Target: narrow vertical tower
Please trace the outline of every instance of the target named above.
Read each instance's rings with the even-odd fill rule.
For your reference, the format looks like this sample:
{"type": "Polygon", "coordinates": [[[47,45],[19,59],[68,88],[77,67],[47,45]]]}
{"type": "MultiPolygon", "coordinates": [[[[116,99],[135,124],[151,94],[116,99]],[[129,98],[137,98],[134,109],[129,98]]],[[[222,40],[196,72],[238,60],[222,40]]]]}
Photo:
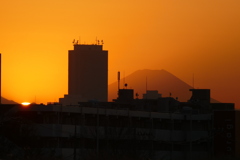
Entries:
{"type": "Polygon", "coordinates": [[[102,45],[96,44],[91,45],[81,44],[74,44],[74,50],[70,50],[68,54],[68,96],[76,96],[81,97],[81,101],[97,100],[98,101],[103,102],[107,101],[108,95],[108,51],[102,50],[102,45]]]}
{"type": "Polygon", "coordinates": [[[120,88],[120,72],[118,72],[118,78],[117,76],[118,80],[118,92],[120,88]]]}

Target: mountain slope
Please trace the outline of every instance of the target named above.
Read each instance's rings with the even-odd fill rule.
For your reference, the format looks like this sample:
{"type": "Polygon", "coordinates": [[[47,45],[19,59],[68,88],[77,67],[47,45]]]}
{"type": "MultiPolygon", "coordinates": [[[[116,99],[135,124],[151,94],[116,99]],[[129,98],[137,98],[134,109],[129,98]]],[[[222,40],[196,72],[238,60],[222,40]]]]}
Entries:
{"type": "MultiPolygon", "coordinates": [[[[170,96],[170,92],[172,97],[176,98],[177,96],[179,101],[186,101],[190,98],[191,94],[192,93],[188,90],[192,88],[192,87],[175,76],[168,72],[164,70],[150,70],[147,69],[143,70],[139,70],[133,73],[126,77],[121,79],[120,84],[120,88],[123,88],[124,80],[128,85],[128,89],[134,89],[134,93],[138,93],[139,94],[139,98],[142,98],[142,94],[146,92],[146,87],[147,89],[148,90],[158,90],[159,93],[164,97],[170,96]]],[[[111,101],[117,97],[117,91],[118,85],[117,87],[117,82],[115,82],[109,85],[109,94],[108,98],[110,102],[111,101]]]]}
{"type": "Polygon", "coordinates": [[[1,103],[4,104],[16,104],[18,103],[11,100],[9,100],[3,97],[1,97],[1,103]]]}

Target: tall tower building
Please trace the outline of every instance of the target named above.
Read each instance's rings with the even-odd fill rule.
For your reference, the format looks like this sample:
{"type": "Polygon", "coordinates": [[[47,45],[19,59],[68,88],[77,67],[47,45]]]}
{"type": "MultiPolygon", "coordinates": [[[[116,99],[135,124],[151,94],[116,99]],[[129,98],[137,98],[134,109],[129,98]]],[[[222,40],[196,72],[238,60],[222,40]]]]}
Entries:
{"type": "Polygon", "coordinates": [[[78,104],[78,102],[86,102],[92,100],[103,102],[107,101],[108,97],[108,51],[102,49],[103,46],[98,44],[88,45],[90,44],[74,44],[74,50],[69,50],[68,57],[68,94],[59,100],[60,103],[65,104],[78,104]]]}

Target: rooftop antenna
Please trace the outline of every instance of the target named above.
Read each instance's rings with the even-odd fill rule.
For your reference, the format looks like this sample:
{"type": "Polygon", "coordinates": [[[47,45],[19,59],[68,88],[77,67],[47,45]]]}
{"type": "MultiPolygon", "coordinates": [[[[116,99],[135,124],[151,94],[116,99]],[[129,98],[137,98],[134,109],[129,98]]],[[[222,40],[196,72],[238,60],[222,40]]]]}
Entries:
{"type": "Polygon", "coordinates": [[[74,44],[75,42],[75,38],[72,43],[74,44]]]}
{"type": "Polygon", "coordinates": [[[136,95],[136,99],[138,99],[139,94],[138,93],[134,94],[136,95]]]}
{"type": "Polygon", "coordinates": [[[146,78],[146,99],[148,99],[147,96],[148,96],[147,91],[147,75],[146,78]]]}
{"type": "Polygon", "coordinates": [[[124,72],[123,75],[124,73],[123,78],[124,76],[123,80],[123,84],[125,87],[125,70],[124,72]]]}
{"type": "Polygon", "coordinates": [[[126,82],[124,85],[127,90],[127,88],[128,84],[126,82]]]}
{"type": "Polygon", "coordinates": [[[193,90],[194,88],[194,72],[193,75],[193,80],[192,78],[193,82],[192,81],[193,84],[193,90]]]}
{"type": "Polygon", "coordinates": [[[103,40],[101,40],[102,46],[104,44],[103,40]]]}
{"type": "Polygon", "coordinates": [[[147,80],[147,75],[146,78],[146,94],[147,92],[147,85],[148,81],[147,80]]]}
{"type": "Polygon", "coordinates": [[[118,78],[117,76],[118,80],[118,91],[120,88],[120,71],[118,71],[118,78]]]}

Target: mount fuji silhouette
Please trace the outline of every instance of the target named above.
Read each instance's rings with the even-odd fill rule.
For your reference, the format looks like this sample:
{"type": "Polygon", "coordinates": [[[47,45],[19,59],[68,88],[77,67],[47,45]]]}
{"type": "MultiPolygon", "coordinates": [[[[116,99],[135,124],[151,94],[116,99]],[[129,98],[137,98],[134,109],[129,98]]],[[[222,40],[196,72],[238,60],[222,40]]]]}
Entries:
{"type": "MultiPolygon", "coordinates": [[[[140,99],[142,96],[146,91],[147,90],[158,90],[159,93],[162,94],[162,97],[168,97],[170,96],[174,98],[178,97],[179,102],[185,102],[189,100],[191,96],[191,92],[188,90],[194,88],[172,74],[163,69],[161,70],[155,70],[143,69],[145,70],[140,70],[136,71],[131,74],[120,80],[120,89],[123,89],[125,82],[127,85],[127,89],[134,89],[134,94],[138,93],[140,99]]],[[[108,86],[108,101],[112,101],[112,99],[116,99],[117,98],[118,82],[114,82],[108,86]]],[[[213,99],[212,98],[211,102],[219,102],[213,99]]]]}
{"type": "Polygon", "coordinates": [[[4,104],[17,104],[17,102],[12,101],[14,100],[9,100],[3,97],[1,97],[1,103],[4,104]]]}

